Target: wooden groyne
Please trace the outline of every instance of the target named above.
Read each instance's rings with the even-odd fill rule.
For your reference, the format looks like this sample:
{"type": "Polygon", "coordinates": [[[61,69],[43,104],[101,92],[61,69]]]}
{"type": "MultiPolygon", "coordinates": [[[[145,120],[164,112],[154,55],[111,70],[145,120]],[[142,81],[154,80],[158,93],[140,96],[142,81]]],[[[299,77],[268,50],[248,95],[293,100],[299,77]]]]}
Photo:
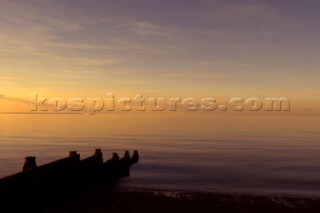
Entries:
{"type": "Polygon", "coordinates": [[[0,179],[0,211],[1,209],[1,205],[15,205],[15,203],[23,203],[23,205],[37,205],[38,202],[42,202],[49,199],[62,198],[69,194],[80,190],[93,184],[115,183],[120,177],[130,176],[130,168],[134,163],[138,163],[139,159],[138,151],[134,151],[131,157],[127,150],[122,158],[120,158],[117,153],[113,153],[113,156],[108,160],[104,162],[101,149],[96,149],[93,155],[80,161],[80,155],[75,151],[70,151],[68,157],[43,165],[37,166],[36,161],[36,157],[32,156],[26,157],[22,172],[0,179]]]}

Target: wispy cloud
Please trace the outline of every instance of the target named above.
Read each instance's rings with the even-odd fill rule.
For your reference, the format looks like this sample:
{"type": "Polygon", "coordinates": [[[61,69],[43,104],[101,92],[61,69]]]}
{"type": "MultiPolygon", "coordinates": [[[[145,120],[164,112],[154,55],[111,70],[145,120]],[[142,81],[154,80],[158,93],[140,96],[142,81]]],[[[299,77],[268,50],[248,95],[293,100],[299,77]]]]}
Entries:
{"type": "MultiPolygon", "coordinates": [[[[2,0],[0,11],[0,79],[3,91],[29,88],[52,88],[63,87],[66,91],[72,88],[78,88],[83,84],[91,88],[105,88],[109,85],[116,87],[118,82],[122,86],[140,84],[152,91],[159,82],[164,85],[169,81],[180,83],[187,90],[191,89],[187,85],[199,88],[205,87],[203,82],[230,82],[226,87],[235,87],[234,82],[250,82],[254,80],[266,87],[273,83],[285,80],[292,91],[294,90],[294,82],[320,88],[316,85],[319,74],[319,48],[315,44],[319,43],[318,13],[314,13],[314,18],[306,18],[310,13],[299,10],[298,3],[291,3],[290,8],[284,7],[280,1],[258,1],[250,0],[242,2],[236,1],[201,0],[197,1],[173,0],[156,0],[64,1],[44,0],[16,1],[2,0]],[[286,69],[286,75],[280,75],[278,69],[286,69]],[[266,75],[271,82],[267,82],[266,75]],[[145,80],[149,84],[142,84],[145,80]]],[[[308,11],[315,8],[308,7],[308,11]]],[[[245,87],[252,87],[249,83],[245,87]]]]}
{"type": "Polygon", "coordinates": [[[128,24],[132,31],[141,35],[151,36],[155,37],[170,38],[175,38],[179,37],[178,31],[173,28],[174,27],[165,26],[161,26],[161,25],[150,22],[144,21],[139,21],[131,23],[128,24]]]}

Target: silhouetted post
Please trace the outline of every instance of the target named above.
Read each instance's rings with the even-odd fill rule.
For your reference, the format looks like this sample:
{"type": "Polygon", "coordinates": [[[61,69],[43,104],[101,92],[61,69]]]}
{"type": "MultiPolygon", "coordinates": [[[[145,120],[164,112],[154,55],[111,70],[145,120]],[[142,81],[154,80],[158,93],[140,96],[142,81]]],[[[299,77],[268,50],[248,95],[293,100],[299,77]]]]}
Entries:
{"type": "Polygon", "coordinates": [[[69,157],[71,157],[77,155],[77,151],[69,151],[69,157]]]}
{"type": "Polygon", "coordinates": [[[101,163],[102,165],[103,161],[103,154],[100,148],[96,149],[95,148],[95,152],[94,155],[98,157],[99,159],[99,163],[101,163]]]}
{"type": "Polygon", "coordinates": [[[112,157],[103,164],[104,170],[104,178],[113,179],[115,180],[119,178],[120,173],[119,166],[119,155],[117,153],[113,153],[112,157]]]}
{"type": "Polygon", "coordinates": [[[120,159],[118,154],[117,153],[113,153],[113,155],[111,159],[111,160],[116,161],[118,161],[120,159]]]}
{"type": "Polygon", "coordinates": [[[95,154],[94,152],[95,155],[100,154],[102,154],[102,152],[100,148],[96,148],[98,149],[95,149],[95,154]]]}
{"type": "Polygon", "coordinates": [[[129,151],[125,151],[124,157],[123,158],[129,159],[130,157],[129,151]]]}
{"type": "Polygon", "coordinates": [[[77,151],[69,151],[69,157],[75,160],[75,162],[81,161],[80,160],[80,154],[77,154],[77,151]]]}
{"type": "Polygon", "coordinates": [[[23,167],[23,171],[25,171],[33,169],[37,167],[36,162],[36,157],[34,156],[28,156],[26,157],[25,158],[25,162],[23,167]]]}
{"type": "Polygon", "coordinates": [[[139,161],[139,154],[137,150],[135,150],[131,158],[131,164],[138,163],[139,161]]]}
{"type": "Polygon", "coordinates": [[[129,177],[130,175],[130,170],[131,160],[130,156],[129,151],[125,151],[125,153],[123,157],[123,158],[120,159],[120,176],[125,176],[129,177]]]}

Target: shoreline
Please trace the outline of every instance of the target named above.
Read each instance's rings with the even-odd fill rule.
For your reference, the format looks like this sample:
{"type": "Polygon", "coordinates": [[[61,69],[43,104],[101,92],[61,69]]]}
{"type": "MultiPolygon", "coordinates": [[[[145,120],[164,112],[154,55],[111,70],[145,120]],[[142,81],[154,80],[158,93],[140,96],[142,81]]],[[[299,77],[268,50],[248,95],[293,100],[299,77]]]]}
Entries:
{"type": "Polygon", "coordinates": [[[320,193],[314,192],[305,192],[293,191],[295,192],[281,190],[277,191],[273,190],[269,190],[267,193],[264,189],[258,190],[260,189],[252,190],[218,190],[212,191],[190,190],[179,190],[169,189],[137,188],[133,188],[135,187],[129,188],[121,187],[121,183],[120,185],[120,191],[123,192],[149,193],[162,194],[168,195],[170,198],[171,194],[173,196],[176,194],[215,194],[242,195],[257,196],[270,197],[275,196],[280,197],[301,198],[303,198],[320,199],[320,193]]]}
{"type": "Polygon", "coordinates": [[[154,213],[161,212],[202,212],[255,212],[259,213],[270,212],[320,212],[320,197],[315,197],[271,195],[258,195],[230,193],[188,192],[156,191],[158,192],[129,191],[121,190],[120,185],[100,185],[96,185],[74,191],[67,196],[55,200],[51,200],[45,204],[38,202],[39,206],[29,206],[28,210],[27,208],[18,209],[24,212],[45,212],[56,213],[60,212],[77,213],[81,212],[86,213],[92,212],[96,213],[115,212],[150,212],[154,213]]]}

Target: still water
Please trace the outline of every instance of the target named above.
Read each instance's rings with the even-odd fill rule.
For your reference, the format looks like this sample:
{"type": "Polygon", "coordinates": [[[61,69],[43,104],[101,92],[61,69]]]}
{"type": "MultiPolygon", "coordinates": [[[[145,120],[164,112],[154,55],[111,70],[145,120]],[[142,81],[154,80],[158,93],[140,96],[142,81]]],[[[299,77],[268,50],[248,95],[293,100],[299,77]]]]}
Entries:
{"type": "Polygon", "coordinates": [[[0,173],[1,177],[21,171],[24,156],[35,155],[39,165],[67,156],[68,150],[77,150],[83,158],[90,156],[95,148],[102,148],[105,160],[111,157],[111,152],[118,152],[122,155],[125,150],[139,150],[141,158],[140,162],[132,168],[131,178],[122,180],[122,187],[130,189],[151,190],[186,191],[263,193],[320,194],[320,117],[304,116],[243,115],[235,116],[228,115],[190,114],[163,114],[159,113],[149,114],[142,113],[138,114],[102,114],[93,116],[81,115],[0,115],[0,173]]]}

